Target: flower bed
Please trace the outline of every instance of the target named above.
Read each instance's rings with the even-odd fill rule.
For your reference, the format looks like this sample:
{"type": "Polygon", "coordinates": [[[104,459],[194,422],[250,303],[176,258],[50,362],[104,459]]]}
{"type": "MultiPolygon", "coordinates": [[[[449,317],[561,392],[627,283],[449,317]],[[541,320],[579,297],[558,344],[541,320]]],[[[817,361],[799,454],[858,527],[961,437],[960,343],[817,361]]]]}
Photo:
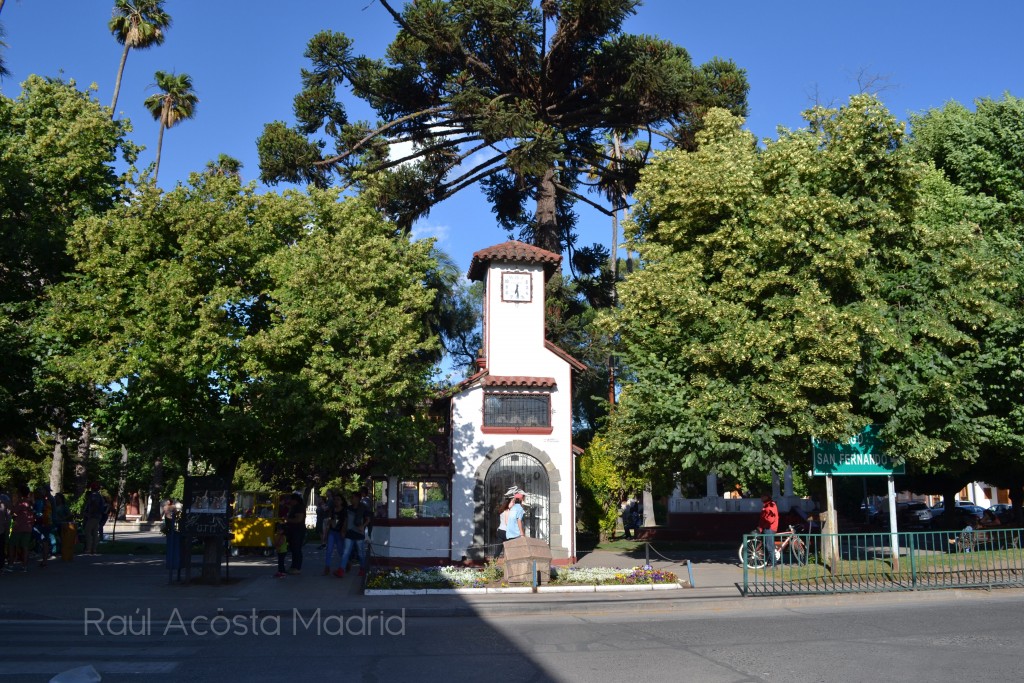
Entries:
{"type": "Polygon", "coordinates": [[[580,567],[556,568],[556,574],[552,581],[553,584],[570,585],[627,585],[650,584],[665,584],[678,583],[678,576],[670,571],[658,570],[648,565],[631,569],[609,568],[588,568],[580,567]]]}
{"type": "MultiPolygon", "coordinates": [[[[372,573],[367,579],[366,588],[372,590],[479,588],[504,586],[501,565],[491,564],[481,568],[474,568],[447,566],[412,569],[397,568],[372,573]]],[[[673,572],[655,569],[649,566],[628,569],[616,568],[583,568],[575,567],[555,567],[551,585],[621,585],[670,584],[678,583],[678,577],[673,572]]]]}

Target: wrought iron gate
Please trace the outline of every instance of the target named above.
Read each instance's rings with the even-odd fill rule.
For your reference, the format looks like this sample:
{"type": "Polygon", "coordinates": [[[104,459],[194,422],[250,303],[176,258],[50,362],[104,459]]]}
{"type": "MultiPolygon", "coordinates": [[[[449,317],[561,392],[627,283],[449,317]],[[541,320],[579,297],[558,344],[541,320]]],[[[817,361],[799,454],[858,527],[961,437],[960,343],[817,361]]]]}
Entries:
{"type": "Polygon", "coordinates": [[[485,534],[486,542],[490,547],[498,543],[498,506],[505,494],[513,485],[527,492],[524,502],[525,516],[523,521],[527,536],[534,538],[549,539],[549,506],[550,488],[547,473],[539,460],[525,453],[510,453],[500,457],[488,470],[485,479],[485,534]]]}

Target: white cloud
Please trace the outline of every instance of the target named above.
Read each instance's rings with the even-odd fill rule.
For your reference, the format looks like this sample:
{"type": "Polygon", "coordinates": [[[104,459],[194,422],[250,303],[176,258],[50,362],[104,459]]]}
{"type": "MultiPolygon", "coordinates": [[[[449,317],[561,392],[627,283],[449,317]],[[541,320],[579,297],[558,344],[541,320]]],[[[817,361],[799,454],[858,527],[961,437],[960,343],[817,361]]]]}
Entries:
{"type": "Polygon", "coordinates": [[[448,242],[452,230],[450,225],[444,224],[433,224],[423,221],[419,221],[413,227],[411,233],[412,238],[416,240],[434,237],[438,247],[443,248],[448,242]]]}

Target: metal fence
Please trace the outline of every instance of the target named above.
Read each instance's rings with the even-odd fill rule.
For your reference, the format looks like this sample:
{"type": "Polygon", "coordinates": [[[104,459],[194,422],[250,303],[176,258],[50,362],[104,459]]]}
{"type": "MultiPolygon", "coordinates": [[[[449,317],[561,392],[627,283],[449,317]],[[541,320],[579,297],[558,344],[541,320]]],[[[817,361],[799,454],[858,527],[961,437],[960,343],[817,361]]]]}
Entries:
{"type": "Polygon", "coordinates": [[[743,571],[743,594],[748,596],[765,595],[903,591],[933,589],[1008,586],[1024,586],[1024,529],[997,529],[975,530],[969,528],[959,531],[939,531],[832,534],[781,534],[774,536],[774,553],[766,553],[763,535],[747,534],[738,552],[743,571]]]}

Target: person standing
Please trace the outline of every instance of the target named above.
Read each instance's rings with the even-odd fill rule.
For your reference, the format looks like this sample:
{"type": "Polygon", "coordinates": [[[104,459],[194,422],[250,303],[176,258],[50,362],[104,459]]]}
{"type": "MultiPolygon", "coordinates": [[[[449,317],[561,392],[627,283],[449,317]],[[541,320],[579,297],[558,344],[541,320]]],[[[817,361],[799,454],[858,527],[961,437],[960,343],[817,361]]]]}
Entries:
{"type": "Polygon", "coordinates": [[[525,511],[522,504],[525,498],[525,492],[519,490],[513,496],[511,506],[508,511],[506,535],[507,541],[526,536],[523,520],[525,515],[525,511]]]}
{"type": "Polygon", "coordinates": [[[5,571],[9,571],[7,564],[8,540],[11,525],[12,505],[11,499],[4,493],[0,492],[0,570],[5,571]]]}
{"type": "Polygon", "coordinates": [[[633,527],[632,510],[630,498],[623,497],[620,502],[620,513],[624,534],[624,538],[628,540],[632,539],[634,536],[632,531],[633,527]]]}
{"type": "Polygon", "coordinates": [[[17,489],[17,494],[13,503],[11,542],[13,553],[11,559],[12,566],[20,560],[22,564],[22,571],[27,571],[28,559],[32,536],[32,530],[35,519],[34,507],[29,487],[22,486],[17,489]]]}
{"type": "Polygon", "coordinates": [[[339,492],[333,492],[329,508],[326,512],[324,520],[324,526],[326,533],[326,550],[323,573],[325,576],[330,574],[332,557],[336,551],[342,561],[337,571],[336,575],[340,577],[344,575],[344,557],[343,550],[347,516],[347,510],[343,495],[339,492]]]}
{"type": "Polygon", "coordinates": [[[51,537],[53,530],[53,501],[49,485],[41,485],[37,488],[34,503],[35,524],[40,537],[39,548],[40,558],[39,567],[46,567],[53,550],[53,546],[51,537]]]}
{"type": "Polygon", "coordinates": [[[498,529],[497,527],[498,542],[503,544],[507,537],[507,529],[508,519],[512,501],[513,499],[503,497],[497,507],[497,511],[499,519],[498,529]]]}
{"type": "Polygon", "coordinates": [[[286,565],[286,559],[288,552],[288,548],[287,537],[285,531],[284,524],[279,522],[275,524],[273,542],[273,547],[277,556],[277,561],[278,565],[274,578],[283,578],[287,576],[286,565]]]}
{"type": "Polygon", "coordinates": [[[764,545],[766,558],[772,566],[776,566],[776,558],[774,542],[774,535],[778,531],[779,517],[778,509],[776,504],[768,493],[763,493],[761,497],[762,503],[762,509],[758,523],[758,532],[764,535],[764,545]]]}
{"type": "Polygon", "coordinates": [[[103,517],[105,513],[105,502],[100,492],[100,485],[94,482],[90,486],[90,490],[86,495],[86,500],[83,513],[85,521],[85,545],[83,555],[96,555],[101,532],[103,517]]]}
{"type": "Polygon", "coordinates": [[[304,543],[306,531],[305,526],[305,514],[303,496],[298,493],[293,493],[289,498],[289,505],[285,518],[285,530],[287,538],[287,542],[292,558],[289,574],[297,575],[301,573],[303,558],[302,547],[304,543]]]}
{"type": "Polygon", "coordinates": [[[327,548],[329,531],[328,522],[333,505],[333,501],[335,493],[329,490],[327,496],[323,497],[318,496],[316,507],[316,529],[320,534],[321,543],[318,548],[319,551],[327,548]]]}
{"type": "Polygon", "coordinates": [[[360,504],[363,506],[367,522],[365,534],[366,542],[370,542],[372,536],[373,526],[373,508],[372,501],[368,487],[364,486],[359,489],[360,504]]]}
{"type": "Polygon", "coordinates": [[[367,562],[365,538],[365,531],[369,522],[369,518],[364,507],[361,503],[359,493],[355,492],[350,495],[347,517],[347,522],[344,537],[344,548],[341,567],[335,572],[335,576],[342,578],[350,560],[353,548],[357,551],[360,565],[359,576],[365,576],[367,568],[367,562]]]}

